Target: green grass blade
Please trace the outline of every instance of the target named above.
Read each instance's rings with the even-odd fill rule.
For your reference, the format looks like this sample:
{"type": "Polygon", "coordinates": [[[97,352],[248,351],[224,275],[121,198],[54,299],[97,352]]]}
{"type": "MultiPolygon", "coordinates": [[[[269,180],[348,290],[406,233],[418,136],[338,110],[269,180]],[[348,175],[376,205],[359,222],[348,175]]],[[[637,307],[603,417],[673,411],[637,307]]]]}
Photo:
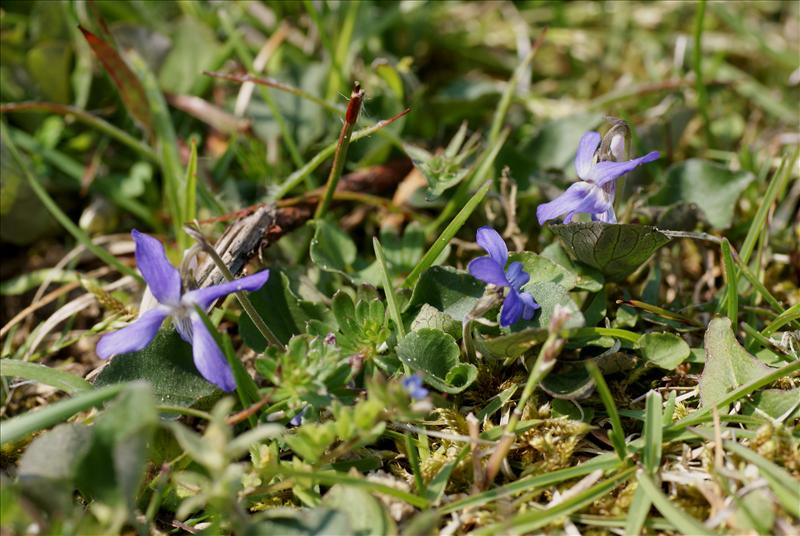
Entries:
{"type": "Polygon", "coordinates": [[[608,435],[620,460],[624,460],[627,454],[625,442],[625,436],[620,417],[610,391],[597,364],[591,361],[587,361],[586,367],[596,384],[598,393],[603,403],[612,424],[612,429],[608,435]]]}
{"type": "Polygon", "coordinates": [[[0,427],[0,444],[4,444],[14,442],[36,431],[53,426],[68,419],[78,412],[95,407],[114,397],[126,388],[127,384],[117,384],[98,389],[83,392],[74,397],[51,404],[38,411],[28,412],[4,421],[0,427]]]}
{"type": "Polygon", "coordinates": [[[541,475],[524,478],[447,504],[438,511],[442,515],[468,508],[478,507],[504,497],[525,492],[531,492],[542,487],[581,477],[597,470],[615,470],[619,468],[621,463],[614,453],[605,453],[597,456],[589,461],[576,466],[554,471],[541,475]]]}
{"type": "MultiPolygon", "coordinates": [[[[405,335],[405,327],[403,323],[401,313],[394,289],[392,285],[383,249],[377,237],[373,237],[373,244],[374,250],[381,272],[382,281],[390,315],[396,326],[399,339],[405,335]]],[[[410,369],[405,364],[406,374],[410,374],[410,369]]]]}
{"type": "Polygon", "coordinates": [[[767,337],[774,333],[786,324],[797,321],[800,317],[800,304],[796,304],[791,307],[779,315],[762,330],[761,334],[767,337]]]}
{"type": "Polygon", "coordinates": [[[796,148],[791,157],[787,155],[781,162],[770,181],[766,192],[760,202],[755,216],[752,221],[745,239],[740,249],[740,257],[743,264],[747,265],[755,247],[759,235],[764,227],[769,211],[776,200],[778,193],[784,190],[787,182],[792,173],[795,164],[800,153],[800,148],[796,148]]]}
{"type": "Polygon", "coordinates": [[[93,243],[89,236],[81,229],[64,213],[39,182],[32,174],[30,167],[24,163],[13,141],[6,131],[7,127],[5,122],[0,122],[0,135],[2,142],[7,148],[15,162],[37,197],[56,220],[80,243],[104,262],[125,274],[133,277],[142,282],[141,276],[132,268],[126,265],[107,251],[93,243]]]}
{"type": "Polygon", "coordinates": [[[57,388],[70,394],[74,394],[86,391],[92,388],[91,384],[79,376],[41,364],[18,360],[10,359],[0,359],[0,376],[9,377],[15,377],[38,382],[57,388]]]}
{"type": "Polygon", "coordinates": [[[724,237],[721,244],[721,249],[723,261],[725,285],[727,290],[725,303],[728,318],[734,326],[738,324],[738,279],[731,251],[731,247],[729,241],[724,237]]]}
{"type": "Polygon", "coordinates": [[[632,502],[627,513],[626,521],[624,531],[625,536],[639,536],[644,526],[651,508],[652,503],[646,492],[639,486],[635,492],[632,502]]]}
{"type": "Polygon", "coordinates": [[[191,141],[191,151],[189,161],[187,167],[185,180],[186,188],[186,192],[184,210],[184,222],[192,222],[196,217],[197,173],[197,144],[195,140],[191,141]]]}
{"type": "Polygon", "coordinates": [[[439,256],[450,241],[457,233],[466,222],[469,217],[484,198],[491,186],[491,181],[487,180],[463,207],[432,245],[422,258],[415,266],[411,272],[404,281],[403,286],[407,288],[413,288],[423,271],[429,268],[439,256]]]}
{"type": "Polygon", "coordinates": [[[662,493],[651,478],[643,471],[639,471],[636,475],[640,488],[646,493],[653,504],[666,519],[680,532],[684,534],[698,535],[710,535],[714,533],[707,530],[703,524],[685,512],[674,505],[671,500],[662,493]]]}
{"type": "Polygon", "coordinates": [[[645,423],[644,432],[645,447],[643,453],[643,465],[650,475],[656,474],[660,466],[661,462],[663,432],[662,417],[662,400],[661,396],[658,392],[651,390],[646,397],[645,423]]]}
{"type": "Polygon", "coordinates": [[[546,509],[534,510],[518,515],[505,522],[483,528],[473,533],[477,536],[485,536],[512,533],[528,533],[536,530],[564,516],[572,513],[594,502],[612,491],[623,481],[631,477],[636,468],[629,468],[593,486],[546,509]]]}

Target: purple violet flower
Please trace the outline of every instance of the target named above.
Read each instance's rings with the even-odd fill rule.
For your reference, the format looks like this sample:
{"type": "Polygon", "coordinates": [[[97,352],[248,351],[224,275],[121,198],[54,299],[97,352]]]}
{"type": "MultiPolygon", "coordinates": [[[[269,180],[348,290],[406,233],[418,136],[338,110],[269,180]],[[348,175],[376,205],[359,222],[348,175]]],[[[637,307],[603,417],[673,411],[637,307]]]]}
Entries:
{"type": "Polygon", "coordinates": [[[428,396],[429,391],[422,386],[423,381],[421,376],[417,373],[404,377],[402,381],[402,386],[412,399],[417,400],[421,400],[428,396]]]}
{"type": "Polygon", "coordinates": [[[499,287],[509,287],[509,291],[503,302],[500,318],[500,325],[506,327],[516,323],[520,318],[530,320],[539,306],[529,292],[522,292],[521,288],[529,281],[530,277],[528,273],[524,271],[522,263],[518,261],[512,262],[506,271],[505,266],[508,260],[508,250],[504,241],[497,231],[486,225],[477,230],[476,241],[489,255],[476,258],[469,263],[468,270],[472,276],[486,283],[495,285],[499,287]]]}
{"type": "Polygon", "coordinates": [[[97,354],[102,360],[118,354],[141,350],[149,344],[157,333],[165,318],[171,317],[180,336],[192,346],[195,366],[205,379],[226,391],[232,391],[236,386],[229,364],[194,306],[207,310],[216,299],[237,291],[254,291],[260,289],[268,279],[269,270],[217,285],[181,293],[181,280],[179,272],[167,259],[163,245],[156,239],[133,229],[132,234],[135,244],[135,255],[138,267],[152,294],[159,303],[155,308],[141,313],[138,319],[126,327],[103,336],[98,342],[96,349],[97,354]]]}
{"type": "MultiPolygon", "coordinates": [[[[656,160],[661,155],[656,150],[641,157],[621,162],[610,161],[594,162],[594,155],[602,139],[598,132],[591,131],[584,134],[580,141],[575,160],[575,167],[578,176],[581,180],[573,184],[563,193],[552,201],[539,205],[537,209],[537,217],[540,224],[565,214],[564,223],[569,223],[576,213],[590,213],[593,221],[617,223],[613,205],[615,194],[615,180],[642,164],[656,160]]],[[[617,135],[611,144],[611,152],[618,159],[622,159],[624,139],[617,135]]]]}

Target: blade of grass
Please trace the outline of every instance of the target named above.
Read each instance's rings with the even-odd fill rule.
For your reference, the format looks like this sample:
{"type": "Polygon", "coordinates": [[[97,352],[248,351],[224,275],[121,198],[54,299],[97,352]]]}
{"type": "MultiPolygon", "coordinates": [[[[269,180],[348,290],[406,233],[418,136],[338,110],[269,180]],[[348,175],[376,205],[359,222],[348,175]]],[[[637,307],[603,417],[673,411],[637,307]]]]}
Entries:
{"type": "Polygon", "coordinates": [[[723,238],[721,249],[723,261],[724,275],[726,289],[726,309],[727,315],[733,325],[738,324],[738,279],[731,251],[731,247],[727,238],[723,238]]]}
{"type": "Polygon", "coordinates": [[[143,281],[137,271],[126,265],[106,250],[94,244],[88,235],[82,230],[64,213],[50,196],[45,189],[32,174],[30,168],[23,161],[12,139],[8,134],[5,122],[0,122],[0,135],[11,156],[36,195],[51,215],[80,243],[95,255],[107,264],[114,267],[122,273],[132,276],[139,281],[143,281]]]}
{"type": "Polygon", "coordinates": [[[608,434],[610,440],[620,460],[625,460],[627,453],[625,442],[625,436],[619,414],[610,391],[598,366],[592,361],[586,361],[586,367],[596,385],[598,393],[603,403],[612,425],[612,429],[608,434]]]}
{"type": "MultiPolygon", "coordinates": [[[[404,337],[406,333],[396,295],[392,285],[383,249],[377,237],[373,237],[373,245],[376,257],[381,273],[382,281],[390,315],[396,326],[398,334],[398,338],[404,337]]],[[[411,370],[404,364],[405,374],[410,374],[411,370]]]]}
{"type": "Polygon", "coordinates": [[[706,3],[705,0],[700,0],[696,5],[695,19],[694,24],[694,44],[692,58],[692,63],[695,76],[695,89],[697,96],[699,112],[703,120],[703,128],[706,139],[707,147],[713,147],[714,145],[710,125],[708,95],[704,80],[703,69],[703,61],[702,40],[704,28],[705,12],[706,3]]]}
{"type": "Polygon", "coordinates": [[[339,58],[332,42],[324,26],[319,13],[311,0],[304,0],[304,4],[307,12],[311,18],[319,33],[320,39],[331,61],[331,67],[328,79],[327,98],[330,99],[334,97],[341,87],[341,83],[346,79],[342,67],[339,63],[339,58]]]}
{"type": "Polygon", "coordinates": [[[196,216],[197,171],[197,145],[196,140],[192,139],[190,156],[187,167],[185,180],[186,190],[183,221],[188,222],[195,220],[196,216]]]}
{"type": "Polygon", "coordinates": [[[359,83],[355,82],[345,114],[345,119],[337,142],[337,146],[332,167],[328,179],[325,191],[317,207],[314,217],[316,219],[322,219],[329,206],[337,186],[343,170],[353,131],[359,115],[364,97],[364,92],[359,83]]]}
{"type": "Polygon", "coordinates": [[[658,392],[651,390],[646,397],[645,421],[644,434],[645,445],[642,456],[643,464],[648,473],[652,475],[657,473],[661,463],[662,443],[663,436],[662,413],[662,400],[661,396],[658,392]]]}
{"type": "MultiPolygon", "coordinates": [[[[748,281],[753,287],[778,314],[784,313],[784,308],[780,303],[758,279],[746,265],[739,259],[735,259],[740,272],[748,281]]],[[[796,327],[800,328],[800,324],[796,324],[796,327]]]]}
{"type": "Polygon", "coordinates": [[[453,196],[448,202],[436,220],[426,228],[426,234],[431,235],[440,228],[442,224],[450,219],[459,207],[463,207],[468,200],[470,191],[475,184],[482,184],[485,180],[491,170],[498,153],[505,143],[510,133],[510,129],[505,129],[498,138],[495,144],[489,146],[482,154],[476,167],[474,172],[469,174],[458,186],[453,196]]]}
{"type": "Polygon", "coordinates": [[[442,232],[422,258],[415,266],[404,282],[402,286],[406,288],[413,288],[423,271],[430,267],[439,256],[450,241],[457,233],[466,222],[469,217],[484,198],[492,184],[488,179],[478,190],[456,215],[450,223],[442,232]]]}
{"type": "Polygon", "coordinates": [[[627,341],[633,343],[637,343],[641,337],[640,334],[626,330],[615,328],[589,327],[591,328],[581,328],[570,330],[568,339],[579,338],[591,338],[603,336],[611,337],[627,341]]]}
{"type": "Polygon", "coordinates": [[[765,227],[767,217],[771,208],[777,199],[778,193],[784,190],[800,153],[800,148],[796,148],[791,157],[787,156],[783,158],[770,181],[764,196],[760,201],[759,206],[748,230],[747,234],[740,250],[740,257],[743,264],[747,265],[753,252],[761,230],[765,227]]]}
{"type": "Polygon", "coordinates": [[[69,115],[107,135],[132,149],[142,156],[153,162],[158,162],[159,158],[155,152],[148,146],[114,125],[82,109],[76,107],[54,103],[33,101],[25,101],[27,102],[7,103],[0,104],[0,113],[21,112],[27,111],[52,113],[65,116],[69,115]]]}
{"type": "Polygon", "coordinates": [[[51,386],[70,394],[74,394],[86,391],[92,388],[91,384],[77,375],[41,364],[12,359],[0,359],[0,376],[9,377],[15,377],[33,381],[51,386]]]}
{"type": "Polygon", "coordinates": [[[794,305],[779,315],[762,330],[761,334],[768,337],[786,324],[796,321],[800,318],[800,303],[794,305]]]}
{"type": "Polygon", "coordinates": [[[639,485],[649,497],[653,504],[659,511],[678,531],[684,534],[701,535],[712,535],[713,533],[707,530],[703,524],[682,510],[675,506],[672,501],[661,492],[653,481],[645,472],[640,470],[636,475],[639,485]]]}
{"type": "Polygon", "coordinates": [[[575,512],[608,494],[624,481],[630,478],[634,472],[636,468],[629,468],[581,492],[545,509],[529,511],[515,516],[507,521],[485,527],[473,533],[477,536],[484,536],[513,533],[530,533],[564,516],[575,512]]]}
{"type": "Polygon", "coordinates": [[[4,444],[14,442],[36,431],[50,427],[68,419],[78,412],[95,407],[113,398],[126,388],[128,384],[117,384],[95,390],[85,391],[72,398],[53,403],[37,411],[27,412],[4,421],[0,427],[0,444],[4,444]]]}
{"type": "Polygon", "coordinates": [[[641,487],[637,487],[632,501],[627,513],[625,520],[624,532],[625,536],[639,536],[648,518],[652,503],[647,494],[641,487]]]}
{"type": "Polygon", "coordinates": [[[520,479],[505,485],[463,498],[443,506],[437,512],[443,515],[468,508],[478,507],[504,497],[521,493],[530,493],[540,488],[581,477],[597,470],[618,470],[621,466],[621,461],[612,453],[605,453],[597,456],[588,461],[577,466],[554,471],[544,474],[520,479]]]}
{"type": "Polygon", "coordinates": [[[157,143],[159,154],[159,159],[163,180],[163,189],[175,236],[179,251],[183,252],[188,246],[188,237],[183,229],[185,210],[186,185],[183,179],[183,172],[178,151],[177,140],[172,121],[166,102],[156,79],[145,62],[140,56],[133,54],[131,58],[131,65],[141,81],[152,115],[154,133],[157,143]]]}
{"type": "Polygon", "coordinates": [[[715,408],[719,409],[730,404],[783,377],[789,377],[800,369],[800,360],[795,360],[780,368],[775,369],[771,372],[730,392],[725,398],[721,400],[714,406],[710,406],[699,409],[693,412],[665,429],[665,432],[677,432],[689,426],[701,423],[710,419],[711,412],[715,408]]]}
{"type": "Polygon", "coordinates": [[[327,485],[340,484],[362,488],[373,493],[380,493],[400,500],[418,508],[424,509],[429,506],[428,500],[424,498],[391,486],[374,482],[361,478],[349,475],[331,471],[305,471],[292,468],[282,464],[276,470],[277,473],[289,477],[300,478],[318,482],[327,485]]]}
{"type": "Polygon", "coordinates": [[[487,144],[492,145],[496,143],[500,134],[503,123],[506,117],[521,76],[526,72],[538,50],[543,42],[548,29],[545,27],[539,35],[528,53],[516,68],[508,82],[499,102],[494,114],[491,126],[487,139],[487,144]]]}

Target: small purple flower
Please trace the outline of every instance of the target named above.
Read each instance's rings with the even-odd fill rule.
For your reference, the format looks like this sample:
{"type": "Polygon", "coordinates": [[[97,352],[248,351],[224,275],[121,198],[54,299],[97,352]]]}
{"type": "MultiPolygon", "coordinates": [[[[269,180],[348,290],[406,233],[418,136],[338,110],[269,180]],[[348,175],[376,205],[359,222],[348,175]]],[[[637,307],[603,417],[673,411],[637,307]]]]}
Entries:
{"type": "MultiPolygon", "coordinates": [[[[565,214],[564,223],[569,223],[576,213],[590,213],[593,221],[617,223],[613,205],[615,194],[615,180],[642,164],[656,160],[660,155],[656,150],[644,156],[627,161],[620,162],[610,161],[594,162],[594,155],[602,139],[598,132],[591,131],[584,134],[580,141],[575,160],[575,167],[578,176],[581,180],[573,184],[562,194],[552,201],[539,205],[537,209],[538,220],[541,226],[547,221],[565,214]]],[[[611,152],[618,159],[622,159],[624,140],[621,136],[615,136],[611,143],[611,152]]]]}
{"type": "Polygon", "coordinates": [[[423,381],[421,376],[417,373],[412,375],[404,377],[402,381],[402,386],[412,399],[419,400],[423,399],[429,395],[429,391],[422,386],[423,381]]]}
{"type": "Polygon", "coordinates": [[[528,273],[524,271],[522,263],[518,261],[512,262],[506,271],[505,266],[508,260],[508,250],[504,241],[497,231],[486,225],[477,230],[476,241],[489,255],[476,258],[469,263],[468,269],[472,276],[486,283],[495,285],[499,287],[509,287],[509,291],[505,299],[501,310],[500,321],[501,326],[506,327],[516,323],[520,318],[530,320],[539,306],[530,293],[521,291],[522,287],[529,281],[530,277],[528,273]]]}
{"type": "Polygon", "coordinates": [[[147,346],[156,335],[165,318],[171,317],[180,336],[192,346],[195,366],[205,379],[226,391],[232,391],[236,386],[229,364],[195,308],[197,305],[205,311],[217,299],[237,291],[254,291],[260,289],[268,279],[269,274],[267,270],[233,281],[201,289],[181,293],[181,279],[178,271],[167,259],[163,245],[156,239],[133,229],[132,234],[135,244],[135,255],[138,267],[152,294],[159,303],[155,308],[142,313],[136,321],[118,331],[102,336],[95,349],[100,358],[105,359],[117,354],[138,351],[147,346]]]}
{"type": "Polygon", "coordinates": [[[289,424],[296,427],[301,425],[304,419],[306,413],[310,407],[309,405],[305,405],[299,412],[295,414],[293,418],[289,422],[289,424]]]}

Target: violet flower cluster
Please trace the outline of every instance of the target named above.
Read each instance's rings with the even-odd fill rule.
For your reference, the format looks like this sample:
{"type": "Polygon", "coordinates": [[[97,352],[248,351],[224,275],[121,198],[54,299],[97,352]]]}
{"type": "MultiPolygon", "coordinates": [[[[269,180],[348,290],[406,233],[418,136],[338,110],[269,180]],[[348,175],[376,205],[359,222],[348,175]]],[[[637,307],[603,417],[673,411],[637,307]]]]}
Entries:
{"type": "Polygon", "coordinates": [[[476,278],[488,284],[509,288],[501,309],[500,325],[504,327],[510,326],[521,319],[530,320],[539,306],[530,293],[520,290],[530,279],[530,275],[524,271],[522,263],[518,261],[513,262],[505,269],[508,259],[508,250],[504,241],[497,231],[485,225],[477,230],[476,242],[489,254],[472,260],[468,266],[468,271],[476,278]]]}
{"type": "Polygon", "coordinates": [[[97,344],[96,351],[99,357],[105,359],[117,354],[141,350],[150,343],[167,317],[172,318],[176,328],[182,339],[192,345],[194,364],[202,376],[225,391],[232,391],[236,386],[229,364],[196,308],[207,310],[214,301],[233,292],[258,290],[265,284],[269,276],[269,270],[217,285],[182,293],[180,273],[167,259],[163,245],[156,239],[133,229],[132,234],[135,244],[135,255],[138,267],[152,294],[159,303],[155,308],[141,313],[138,319],[124,328],[103,336],[97,344]]]}
{"type": "Polygon", "coordinates": [[[403,377],[402,386],[412,399],[417,400],[421,400],[428,396],[429,391],[423,387],[423,381],[422,376],[418,373],[403,377]]]}
{"type": "MultiPolygon", "coordinates": [[[[591,131],[584,134],[580,140],[575,160],[575,168],[580,181],[573,184],[563,193],[552,201],[539,205],[537,209],[537,217],[540,225],[565,214],[564,223],[569,223],[576,213],[589,213],[594,221],[616,223],[617,221],[613,206],[615,194],[615,180],[642,164],[656,160],[660,155],[656,150],[643,156],[626,161],[605,161],[595,162],[595,154],[602,138],[598,132],[591,131]]],[[[622,136],[618,136],[611,142],[611,152],[617,160],[621,160],[624,152],[624,142],[622,136]]]]}

